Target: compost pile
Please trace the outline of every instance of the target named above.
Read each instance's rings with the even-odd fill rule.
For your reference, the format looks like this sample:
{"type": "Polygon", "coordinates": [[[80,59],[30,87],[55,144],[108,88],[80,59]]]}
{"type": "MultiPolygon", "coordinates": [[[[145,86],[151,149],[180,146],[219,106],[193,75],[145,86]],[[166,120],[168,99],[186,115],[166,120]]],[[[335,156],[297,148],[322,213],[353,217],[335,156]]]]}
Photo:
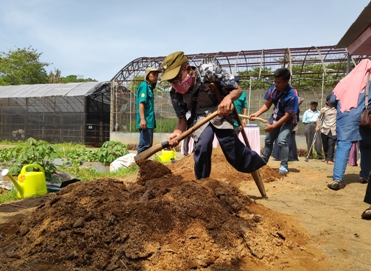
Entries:
{"type": "MultiPolygon", "coordinates": [[[[235,181],[242,181],[238,172],[233,173],[220,150],[213,154],[214,171],[220,171],[220,178],[210,178],[202,180],[193,180],[193,157],[188,157],[168,166],[149,160],[141,161],[138,179],[134,182],[111,179],[97,179],[81,183],[72,184],[63,189],[33,211],[15,221],[0,225],[0,270],[174,270],[266,270],[275,265],[280,268],[288,265],[287,257],[295,253],[295,262],[305,261],[310,258],[303,248],[306,236],[294,226],[287,224],[285,218],[257,203],[242,193],[235,181]]],[[[278,176],[267,166],[259,170],[266,181],[273,181],[278,176]]],[[[254,182],[243,174],[244,180],[254,182]]]]}

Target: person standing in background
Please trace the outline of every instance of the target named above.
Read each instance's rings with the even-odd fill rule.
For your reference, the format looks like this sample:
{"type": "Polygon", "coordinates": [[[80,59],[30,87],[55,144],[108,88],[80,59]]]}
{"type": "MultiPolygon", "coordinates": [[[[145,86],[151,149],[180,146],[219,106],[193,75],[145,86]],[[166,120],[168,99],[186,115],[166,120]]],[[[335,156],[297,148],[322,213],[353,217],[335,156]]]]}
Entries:
{"type": "MultiPolygon", "coordinates": [[[[305,125],[305,134],[307,146],[308,158],[313,160],[313,156],[311,148],[314,138],[316,131],[316,123],[321,114],[319,110],[317,110],[318,102],[316,101],[311,101],[310,104],[310,109],[306,110],[303,115],[302,121],[305,125]]],[[[321,138],[320,138],[317,133],[316,140],[315,145],[314,145],[316,153],[317,153],[317,159],[323,160],[322,149],[322,145],[321,138]]]]}
{"type": "MultiPolygon", "coordinates": [[[[239,114],[247,115],[247,109],[248,103],[247,105],[246,95],[245,91],[242,91],[242,93],[240,97],[236,100],[234,102],[234,106],[235,106],[238,113],[239,114]]],[[[240,132],[240,128],[237,121],[233,121],[235,122],[233,124],[237,132],[240,132]]],[[[241,119],[242,125],[241,129],[243,129],[246,124],[246,119],[244,118],[241,119]]],[[[235,76],[235,80],[237,83],[239,87],[240,85],[240,81],[238,76],[235,76]]],[[[237,115],[236,117],[238,117],[237,115]]]]}
{"type": "Polygon", "coordinates": [[[158,80],[158,76],[161,70],[153,67],[150,67],[145,70],[145,80],[137,87],[136,92],[136,128],[139,129],[140,133],[138,148],[138,153],[139,153],[149,148],[153,145],[153,134],[156,127],[155,113],[154,108],[154,89],[156,86],[158,80]]]}
{"type": "Polygon", "coordinates": [[[335,107],[329,102],[331,95],[326,96],[326,106],[321,109],[321,114],[316,123],[316,129],[315,127],[316,132],[321,131],[321,136],[325,157],[325,162],[330,165],[334,164],[334,160],[335,146],[337,138],[336,135],[336,117],[337,111],[335,107]]]}

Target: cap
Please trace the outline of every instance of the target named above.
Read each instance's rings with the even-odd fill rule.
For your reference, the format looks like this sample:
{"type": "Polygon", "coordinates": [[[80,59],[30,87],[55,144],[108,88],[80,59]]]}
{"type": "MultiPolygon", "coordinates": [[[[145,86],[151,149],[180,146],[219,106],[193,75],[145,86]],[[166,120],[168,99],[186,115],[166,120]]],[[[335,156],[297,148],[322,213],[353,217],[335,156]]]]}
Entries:
{"type": "Polygon", "coordinates": [[[150,72],[161,72],[161,69],[153,67],[150,67],[146,69],[145,72],[145,78],[147,81],[147,77],[150,72]]]}
{"type": "Polygon", "coordinates": [[[168,55],[164,60],[161,65],[163,69],[163,74],[161,80],[162,81],[167,81],[172,79],[176,77],[180,71],[181,65],[187,62],[188,62],[188,57],[184,56],[184,52],[180,51],[178,51],[168,55]]]}
{"type": "Polygon", "coordinates": [[[234,76],[235,81],[238,83],[240,82],[239,76],[234,76]]]}
{"type": "Polygon", "coordinates": [[[312,104],[317,104],[318,106],[318,102],[314,100],[313,100],[309,103],[312,104]]]}

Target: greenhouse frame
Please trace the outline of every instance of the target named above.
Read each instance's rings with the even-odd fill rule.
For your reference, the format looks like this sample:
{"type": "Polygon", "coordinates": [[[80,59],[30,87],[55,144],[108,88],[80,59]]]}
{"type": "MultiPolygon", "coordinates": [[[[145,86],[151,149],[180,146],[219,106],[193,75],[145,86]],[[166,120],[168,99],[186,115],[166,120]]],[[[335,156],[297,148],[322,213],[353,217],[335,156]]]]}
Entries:
{"type": "MultiPolygon", "coordinates": [[[[327,94],[336,84],[342,78],[348,73],[350,68],[359,63],[362,59],[371,57],[368,55],[354,55],[350,56],[345,48],[337,48],[333,46],[312,46],[310,47],[252,50],[248,51],[222,52],[191,54],[187,54],[190,64],[197,67],[204,62],[214,61],[230,73],[239,76],[244,91],[246,91],[251,110],[257,110],[260,105],[262,97],[273,81],[273,72],[278,68],[288,68],[292,75],[291,83],[308,101],[313,98],[322,103],[327,94]],[[312,88],[309,82],[316,82],[312,88]],[[259,83],[260,88],[252,87],[259,83]]],[[[152,66],[159,68],[166,55],[156,57],[141,57],[132,61],[125,66],[111,79],[112,85],[111,122],[111,132],[136,132],[134,127],[135,119],[135,88],[140,82],[135,80],[143,80],[145,69],[152,66]]],[[[169,85],[166,81],[157,84],[155,102],[156,120],[175,118],[174,111],[170,102],[169,94],[169,85]]],[[[157,132],[163,132],[159,128],[157,132]]]]}
{"type": "Polygon", "coordinates": [[[24,140],[30,137],[54,143],[69,142],[95,146],[101,146],[104,142],[109,140],[110,98],[110,82],[84,82],[80,83],[54,84],[19,85],[0,87],[0,117],[1,121],[0,132],[0,140],[24,140]]]}

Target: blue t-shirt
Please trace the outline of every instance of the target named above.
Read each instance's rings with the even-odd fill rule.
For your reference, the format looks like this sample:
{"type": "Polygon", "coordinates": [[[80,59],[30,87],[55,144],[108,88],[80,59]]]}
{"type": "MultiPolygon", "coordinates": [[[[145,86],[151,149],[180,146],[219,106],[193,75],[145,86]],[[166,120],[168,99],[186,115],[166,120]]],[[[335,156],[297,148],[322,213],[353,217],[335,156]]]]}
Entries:
{"type": "Polygon", "coordinates": [[[298,103],[298,98],[296,90],[289,84],[288,84],[285,90],[281,92],[276,89],[274,85],[270,87],[270,88],[266,93],[264,97],[265,100],[271,100],[274,105],[273,112],[269,120],[269,123],[272,124],[276,122],[280,119],[287,113],[292,114],[292,118],[288,120],[288,121],[296,125],[297,121],[298,103]]]}

